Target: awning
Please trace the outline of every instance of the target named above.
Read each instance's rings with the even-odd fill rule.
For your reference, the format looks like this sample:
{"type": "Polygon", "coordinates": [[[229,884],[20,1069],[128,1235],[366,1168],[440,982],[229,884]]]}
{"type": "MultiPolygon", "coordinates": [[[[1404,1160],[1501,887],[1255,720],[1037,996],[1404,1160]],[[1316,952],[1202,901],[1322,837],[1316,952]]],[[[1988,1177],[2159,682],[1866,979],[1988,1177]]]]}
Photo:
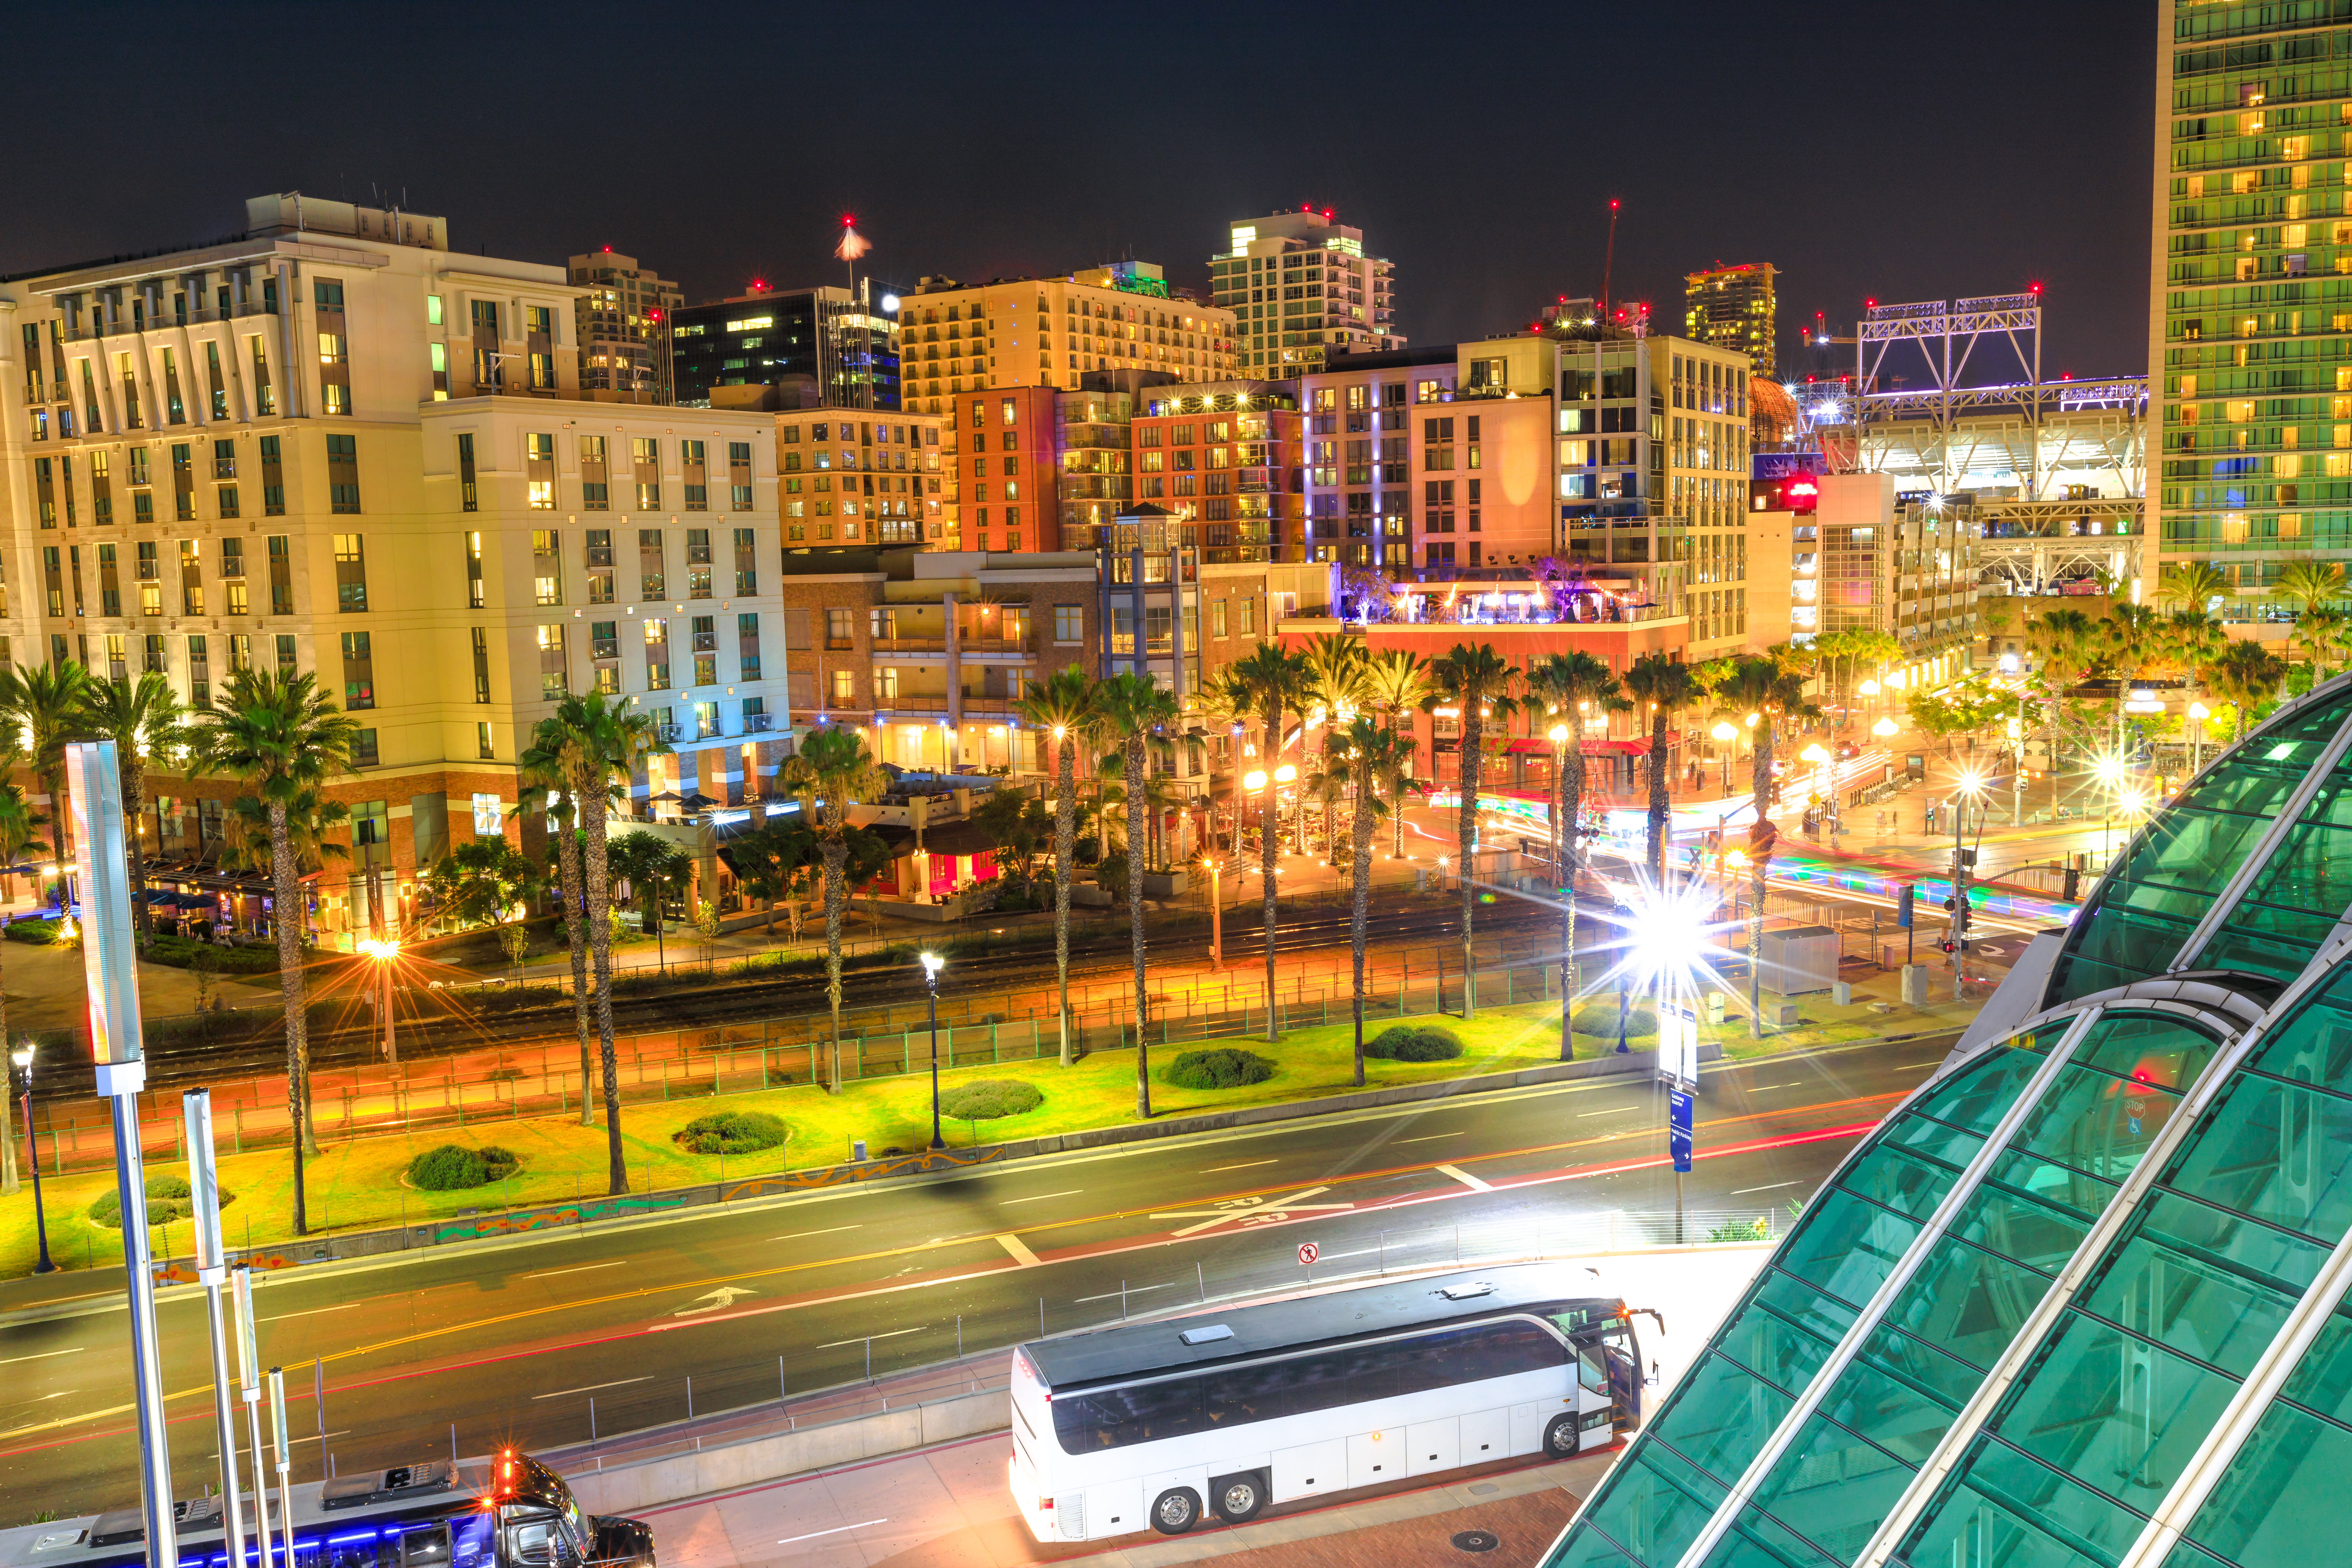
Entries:
{"type": "MultiPolygon", "coordinates": [[[[1586,739],[1580,743],[1580,753],[1587,755],[1620,754],[1646,756],[1650,749],[1650,739],[1645,736],[1622,739],[1586,739]]],[[[1549,740],[1538,738],[1516,738],[1508,741],[1506,750],[1510,754],[1550,754],[1552,744],[1549,740]]]]}
{"type": "Polygon", "coordinates": [[[975,856],[995,852],[999,847],[985,830],[967,820],[926,827],[921,837],[922,848],[929,854],[947,856],[975,856]]]}

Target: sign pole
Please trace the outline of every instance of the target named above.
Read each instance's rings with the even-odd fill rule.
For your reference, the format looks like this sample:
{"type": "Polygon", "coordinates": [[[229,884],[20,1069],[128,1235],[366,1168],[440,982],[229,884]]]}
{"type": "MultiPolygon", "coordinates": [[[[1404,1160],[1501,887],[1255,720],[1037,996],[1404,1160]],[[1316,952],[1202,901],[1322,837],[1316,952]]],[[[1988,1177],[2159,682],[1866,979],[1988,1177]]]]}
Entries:
{"type": "MultiPolygon", "coordinates": [[[[268,1389],[272,1418],[273,1456],[278,1478],[282,1568],[294,1568],[296,1545],[290,1499],[290,1449],[288,1436],[282,1368],[271,1367],[268,1373],[268,1389]]],[[[262,1484],[257,1474],[257,1486],[262,1484]]]]}
{"type": "Polygon", "coordinates": [[[246,1538],[237,1458],[237,1443],[231,1396],[223,1295],[226,1271],[221,1229],[212,1110],[208,1089],[200,1088],[184,1093],[184,1122],[189,1156],[195,1255],[199,1279],[205,1291],[213,1375],[226,1537],[231,1568],[244,1568],[246,1538]]]}
{"type": "Polygon", "coordinates": [[[229,1271],[236,1327],[240,1392],[247,1414],[248,1450],[252,1459],[255,1486],[255,1531],[260,1568],[272,1568],[270,1501],[267,1479],[259,1408],[261,1394],[260,1365],[256,1340],[250,1267],[242,1261],[229,1271]]]}
{"type": "Polygon", "coordinates": [[[120,1216],[127,1279],[146,1561],[150,1568],[178,1568],[175,1515],[160,1364],[138,1102],[146,1079],[124,836],[125,823],[116,742],[100,741],[68,744],[65,762],[81,902],[87,1007],[98,1091],[110,1102],[120,1216]]]}

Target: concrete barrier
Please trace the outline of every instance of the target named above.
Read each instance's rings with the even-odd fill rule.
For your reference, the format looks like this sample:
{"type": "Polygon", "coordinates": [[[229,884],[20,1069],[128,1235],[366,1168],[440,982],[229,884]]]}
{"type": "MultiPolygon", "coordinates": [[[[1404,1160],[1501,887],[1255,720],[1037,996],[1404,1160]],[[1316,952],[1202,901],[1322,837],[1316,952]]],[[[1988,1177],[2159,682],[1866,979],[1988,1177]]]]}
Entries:
{"type": "Polygon", "coordinates": [[[587,1468],[593,1450],[574,1449],[561,1457],[561,1468],[583,1509],[593,1514],[632,1515],[679,1500],[725,1491],[781,1478],[821,1470],[1007,1428],[1010,1417],[1008,1392],[1000,1388],[701,1449],[596,1468],[587,1468]]]}

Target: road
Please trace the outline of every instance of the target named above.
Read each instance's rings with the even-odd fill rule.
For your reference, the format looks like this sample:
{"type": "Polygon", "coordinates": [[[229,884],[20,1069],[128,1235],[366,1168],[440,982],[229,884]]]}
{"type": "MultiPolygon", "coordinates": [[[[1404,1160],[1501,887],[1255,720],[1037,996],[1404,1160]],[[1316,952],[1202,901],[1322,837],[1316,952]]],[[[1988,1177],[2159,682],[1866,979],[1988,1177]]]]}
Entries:
{"type": "MultiPolygon", "coordinates": [[[[267,1279],[257,1295],[263,1357],[288,1367],[299,1478],[320,1470],[320,1433],[339,1471],[423,1460],[456,1444],[469,1455],[508,1439],[541,1448],[589,1436],[627,1429],[770,1398],[860,1377],[948,1357],[957,1345],[1003,1344],[1187,1299],[1297,1282],[1298,1243],[1316,1241],[1323,1272],[1608,1243],[1612,1216],[1673,1211],[1657,1090],[1643,1082],[1598,1079],[1024,1162],[925,1184],[863,1187],[712,1211],[656,1226],[562,1235],[467,1253],[433,1253],[267,1279]],[[322,1413],[309,1398],[315,1357],[326,1388],[322,1413]]],[[[1702,1075],[1696,1168],[1684,1182],[1690,1211],[1760,1215],[1807,1196],[1856,1139],[1943,1058],[1949,1036],[1714,1065],[1702,1075]]],[[[0,1526],[48,1508],[73,1514],[136,1502],[123,1310],[98,1275],[87,1307],[0,1330],[0,1526]]],[[[177,1492],[194,1496],[214,1469],[200,1299],[182,1294],[161,1309],[177,1492]]]]}

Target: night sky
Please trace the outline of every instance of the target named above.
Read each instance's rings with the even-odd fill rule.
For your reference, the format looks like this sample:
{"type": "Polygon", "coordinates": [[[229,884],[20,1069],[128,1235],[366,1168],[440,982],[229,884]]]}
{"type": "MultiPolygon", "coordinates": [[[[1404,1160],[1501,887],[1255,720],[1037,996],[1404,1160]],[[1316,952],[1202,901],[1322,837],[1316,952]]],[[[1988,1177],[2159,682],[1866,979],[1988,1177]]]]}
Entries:
{"type": "Polygon", "coordinates": [[[854,211],[881,281],[1055,273],[1132,256],[1198,288],[1231,220],[1310,202],[1366,230],[1368,248],[1398,263],[1401,331],[1424,344],[1517,328],[1553,296],[1600,290],[1610,197],[1622,199],[1612,295],[1655,301],[1662,329],[1679,330],[1682,273],[1717,261],[1769,260],[1780,267],[1783,370],[1814,310],[1847,332],[1866,295],[1889,302],[2045,288],[2052,321],[2043,368],[2085,375],[2144,371],[2154,31],[2149,0],[1680,3],[1609,5],[664,5],[86,6],[19,59],[21,131],[5,172],[0,274],[214,237],[242,227],[244,197],[283,189],[447,216],[457,248],[550,262],[607,244],[683,282],[689,301],[738,292],[755,275],[783,285],[838,280],[837,216],[854,211]]]}

